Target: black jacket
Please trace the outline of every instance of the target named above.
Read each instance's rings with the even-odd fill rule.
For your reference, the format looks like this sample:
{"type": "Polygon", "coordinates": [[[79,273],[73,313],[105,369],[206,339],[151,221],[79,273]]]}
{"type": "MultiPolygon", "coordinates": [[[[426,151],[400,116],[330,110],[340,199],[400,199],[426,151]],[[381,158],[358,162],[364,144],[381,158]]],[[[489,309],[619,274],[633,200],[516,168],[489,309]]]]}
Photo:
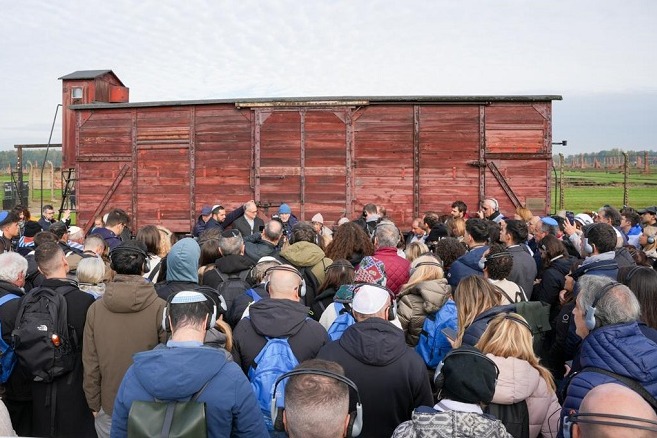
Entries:
{"type": "Polygon", "coordinates": [[[239,217],[243,215],[244,211],[243,205],[227,214],[223,222],[217,222],[212,216],[205,225],[205,231],[213,228],[218,228],[222,231],[229,226],[239,217]]]}
{"type": "Polygon", "coordinates": [[[254,217],[254,225],[252,230],[249,224],[245,217],[242,215],[235,220],[232,225],[232,228],[239,230],[242,236],[246,237],[250,236],[254,234],[259,234],[264,226],[264,221],[258,217],[254,217]]]}
{"type": "Polygon", "coordinates": [[[248,236],[244,239],[245,249],[245,255],[255,262],[257,263],[262,257],[269,256],[276,256],[280,252],[280,248],[272,243],[262,239],[260,234],[252,234],[254,235],[248,236]]]}
{"type": "Polygon", "coordinates": [[[233,333],[233,357],[247,375],[255,359],[266,343],[266,337],[280,338],[287,337],[292,351],[299,363],[316,357],[321,347],[328,342],[328,335],[323,326],[308,317],[309,309],[298,302],[285,299],[268,299],[261,300],[249,307],[249,318],[242,319],[237,325],[233,333]]]}
{"type": "MultiPolygon", "coordinates": [[[[541,301],[550,305],[550,320],[552,323],[560,311],[559,292],[565,288],[565,277],[568,273],[574,260],[569,257],[562,257],[553,261],[548,268],[544,270],[540,276],[541,282],[534,285],[531,297],[531,301],[541,301]]],[[[553,323],[552,328],[556,327],[553,323]]]]}
{"type": "MultiPolygon", "coordinates": [[[[425,363],[415,351],[406,345],[403,332],[389,322],[379,318],[370,318],[350,326],[339,340],[331,342],[322,348],[317,358],[334,361],[343,366],[346,376],[354,382],[358,388],[363,407],[363,427],[360,438],[391,436],[398,424],[411,419],[413,409],[422,405],[429,406],[434,404],[425,363]]],[[[355,402],[352,398],[352,407],[355,402]]]]}
{"type": "MultiPolygon", "coordinates": [[[[226,320],[231,327],[231,328],[235,328],[240,321],[246,309],[253,300],[250,296],[245,293],[234,299],[231,306],[226,315],[226,320]]],[[[265,284],[262,283],[253,287],[254,292],[258,294],[262,299],[269,298],[269,294],[265,289],[265,284]]]]}
{"type": "MultiPolygon", "coordinates": [[[[50,429],[51,409],[48,403],[49,396],[54,393],[54,389],[56,385],[56,396],[54,401],[56,409],[55,420],[55,436],[70,437],[96,437],[94,418],[88,405],[82,387],[83,377],[81,353],[73,370],[69,374],[56,378],[52,383],[32,382],[33,408],[33,436],[50,436],[50,429]]],[[[79,347],[82,348],[84,327],[88,308],[96,300],[89,294],[78,290],[75,282],[62,279],[45,279],[42,285],[53,289],[59,292],[72,287],[76,289],[66,294],[68,324],[75,329],[79,347]]]]}
{"type": "Polygon", "coordinates": [[[171,294],[186,290],[195,290],[199,287],[198,283],[185,281],[167,281],[163,283],[158,283],[154,285],[157,295],[166,301],[171,294]]]}
{"type": "Polygon", "coordinates": [[[223,281],[217,272],[217,270],[228,276],[236,276],[242,274],[242,278],[247,278],[243,273],[251,270],[256,264],[248,257],[240,255],[227,255],[216,260],[215,265],[216,269],[210,269],[205,272],[202,279],[202,284],[213,288],[217,290],[219,286],[223,281]]]}

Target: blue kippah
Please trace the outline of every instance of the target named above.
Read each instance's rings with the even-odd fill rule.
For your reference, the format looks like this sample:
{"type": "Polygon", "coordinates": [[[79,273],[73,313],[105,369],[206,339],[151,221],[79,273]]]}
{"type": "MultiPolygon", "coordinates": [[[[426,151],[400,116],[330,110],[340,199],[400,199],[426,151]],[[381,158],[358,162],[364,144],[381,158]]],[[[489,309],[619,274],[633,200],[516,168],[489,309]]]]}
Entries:
{"type": "Polygon", "coordinates": [[[9,212],[7,211],[0,211],[0,222],[4,221],[7,217],[9,214],[9,212]]]}

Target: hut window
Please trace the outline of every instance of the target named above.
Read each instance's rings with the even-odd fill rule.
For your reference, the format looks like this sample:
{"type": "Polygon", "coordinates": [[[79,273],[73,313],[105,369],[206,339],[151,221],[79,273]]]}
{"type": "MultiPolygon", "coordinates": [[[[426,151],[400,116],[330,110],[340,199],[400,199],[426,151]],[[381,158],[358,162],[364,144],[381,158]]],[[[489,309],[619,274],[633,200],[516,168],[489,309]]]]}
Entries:
{"type": "Polygon", "coordinates": [[[83,88],[81,87],[74,87],[72,90],[72,98],[75,99],[82,99],[83,97],[83,88]]]}

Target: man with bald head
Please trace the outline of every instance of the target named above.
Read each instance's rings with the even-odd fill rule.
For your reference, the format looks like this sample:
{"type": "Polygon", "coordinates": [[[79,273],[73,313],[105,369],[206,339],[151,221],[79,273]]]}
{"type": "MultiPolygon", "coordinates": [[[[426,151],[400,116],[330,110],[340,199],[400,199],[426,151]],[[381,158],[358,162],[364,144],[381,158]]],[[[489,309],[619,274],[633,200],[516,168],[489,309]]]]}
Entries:
{"type": "Polygon", "coordinates": [[[268,282],[267,287],[270,298],[265,298],[251,305],[248,309],[249,317],[241,320],[236,326],[233,334],[234,338],[233,356],[235,360],[247,374],[255,359],[267,342],[267,338],[287,338],[293,353],[299,362],[315,358],[320,349],[328,340],[328,335],[325,329],[317,322],[308,317],[309,308],[299,302],[302,291],[302,277],[298,270],[290,265],[281,265],[270,268],[267,272],[268,282]]]}
{"type": "Polygon", "coordinates": [[[264,229],[264,222],[261,218],[257,217],[258,209],[255,202],[252,200],[244,204],[244,212],[243,216],[237,218],[232,224],[232,228],[239,230],[243,237],[245,238],[254,234],[259,234],[264,229]]]}
{"type": "Polygon", "coordinates": [[[640,395],[630,388],[614,383],[609,383],[598,386],[590,391],[583,400],[578,414],[572,417],[571,437],[576,438],[645,438],[657,436],[657,415],[653,409],[640,395]],[[633,417],[633,419],[615,418],[611,416],[620,416],[633,417]]]}

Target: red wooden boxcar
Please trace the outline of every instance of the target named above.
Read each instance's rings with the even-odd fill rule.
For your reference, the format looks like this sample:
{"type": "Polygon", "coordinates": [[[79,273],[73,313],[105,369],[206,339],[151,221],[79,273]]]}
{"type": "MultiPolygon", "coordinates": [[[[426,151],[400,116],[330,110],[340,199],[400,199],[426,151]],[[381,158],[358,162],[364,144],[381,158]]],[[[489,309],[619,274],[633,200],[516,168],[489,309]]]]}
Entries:
{"type": "Polygon", "coordinates": [[[305,221],[320,211],[329,224],[344,216],[355,217],[369,201],[386,207],[389,215],[400,225],[409,225],[413,218],[429,210],[448,212],[453,201],[461,199],[474,211],[486,195],[497,198],[503,213],[512,214],[517,205],[525,205],[538,214],[549,211],[551,178],[551,103],[562,96],[451,96],[284,98],[128,103],[128,89],[111,70],[79,71],[63,77],[63,144],[64,168],[74,169],[77,175],[78,216],[80,224],[92,224],[94,216],[117,206],[132,214],[134,229],[147,224],[161,224],[177,232],[189,232],[203,205],[223,204],[229,210],[249,199],[256,199],[264,216],[274,213],[282,202],[288,203],[296,216],[305,221]]]}

